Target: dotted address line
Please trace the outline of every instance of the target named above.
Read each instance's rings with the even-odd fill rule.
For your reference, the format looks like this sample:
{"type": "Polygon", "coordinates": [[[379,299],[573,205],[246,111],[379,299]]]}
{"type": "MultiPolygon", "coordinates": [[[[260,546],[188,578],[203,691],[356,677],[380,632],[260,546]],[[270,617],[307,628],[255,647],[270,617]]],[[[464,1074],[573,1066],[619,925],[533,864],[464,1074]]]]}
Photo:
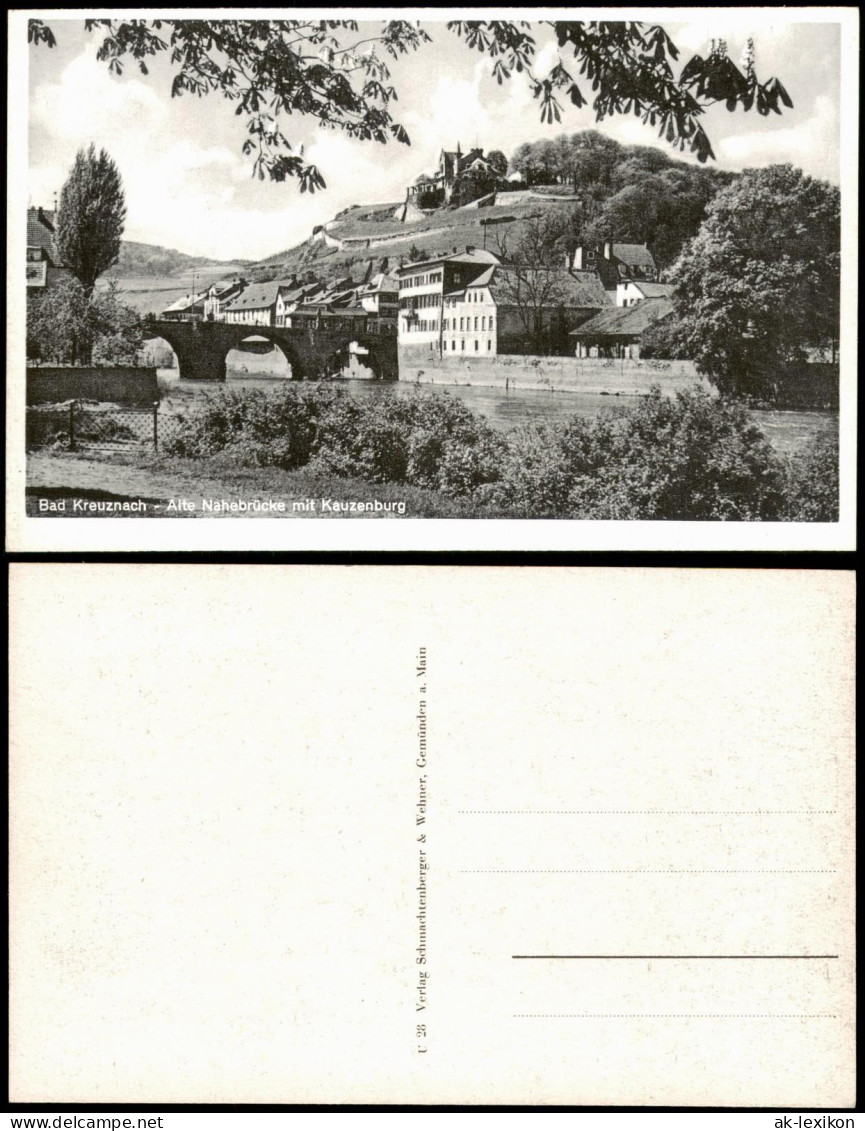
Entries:
{"type": "Polygon", "coordinates": [[[769,1015],[765,1014],[747,1015],[732,1014],[728,1015],[684,1014],[563,1014],[522,1013],[512,1015],[516,1018],[609,1018],[638,1019],[642,1018],[663,1019],[679,1018],[684,1019],[696,1018],[709,1019],[804,1019],[836,1019],[838,1015],[813,1014],[769,1015]]]}

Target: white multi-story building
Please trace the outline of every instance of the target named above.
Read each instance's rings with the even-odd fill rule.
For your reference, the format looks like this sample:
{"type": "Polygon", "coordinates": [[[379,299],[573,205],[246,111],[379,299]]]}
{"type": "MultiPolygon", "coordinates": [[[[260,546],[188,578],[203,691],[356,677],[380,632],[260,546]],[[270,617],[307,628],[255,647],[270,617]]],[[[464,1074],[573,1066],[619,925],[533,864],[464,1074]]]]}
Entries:
{"type": "Polygon", "coordinates": [[[450,292],[444,296],[442,335],[442,356],[494,356],[497,352],[497,332],[498,326],[497,305],[491,289],[497,267],[492,264],[464,288],[450,292]]]}
{"type": "Polygon", "coordinates": [[[221,309],[226,323],[265,326],[276,326],[276,303],[281,290],[290,290],[296,285],[290,281],[272,281],[247,287],[221,309]]]}
{"type": "Polygon", "coordinates": [[[444,296],[462,290],[491,266],[500,262],[493,253],[467,246],[465,252],[407,265],[399,269],[399,301],[398,342],[401,347],[412,349],[416,347],[442,355],[444,350],[443,342],[444,296]]]}

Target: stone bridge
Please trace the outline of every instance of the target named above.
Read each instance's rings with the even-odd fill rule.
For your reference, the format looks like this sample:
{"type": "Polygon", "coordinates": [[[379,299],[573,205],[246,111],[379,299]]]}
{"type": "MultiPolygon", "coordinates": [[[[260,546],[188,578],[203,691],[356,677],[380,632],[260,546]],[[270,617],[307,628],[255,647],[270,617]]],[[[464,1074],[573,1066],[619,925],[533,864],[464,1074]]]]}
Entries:
{"type": "Polygon", "coordinates": [[[205,321],[185,322],[166,320],[147,320],[142,324],[145,338],[163,338],[177,355],[180,378],[184,380],[226,381],[226,354],[250,338],[264,338],[281,351],[291,366],[293,379],[313,379],[331,376],[339,372],[349,361],[348,345],[354,341],[368,352],[361,356],[363,363],[381,380],[398,380],[397,342],[395,338],[313,327],[295,329],[205,321]]]}

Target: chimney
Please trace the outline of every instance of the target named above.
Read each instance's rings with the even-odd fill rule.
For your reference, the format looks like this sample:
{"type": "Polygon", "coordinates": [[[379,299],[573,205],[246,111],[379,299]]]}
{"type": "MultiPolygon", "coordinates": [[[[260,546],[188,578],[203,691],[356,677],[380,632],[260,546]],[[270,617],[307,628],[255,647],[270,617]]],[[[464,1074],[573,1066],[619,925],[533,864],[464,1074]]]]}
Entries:
{"type": "Polygon", "coordinates": [[[473,253],[476,249],[474,245],[466,245],[466,253],[473,253]]]}
{"type": "Polygon", "coordinates": [[[612,245],[610,241],[605,241],[603,250],[604,258],[608,260],[611,259],[612,249],[612,245]]]}

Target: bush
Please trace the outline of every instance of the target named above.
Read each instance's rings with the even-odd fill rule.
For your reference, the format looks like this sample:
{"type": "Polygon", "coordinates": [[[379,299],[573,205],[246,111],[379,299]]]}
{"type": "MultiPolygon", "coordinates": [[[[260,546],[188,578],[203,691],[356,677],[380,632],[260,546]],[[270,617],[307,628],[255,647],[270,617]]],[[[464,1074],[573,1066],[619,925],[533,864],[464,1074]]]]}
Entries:
{"type": "Polygon", "coordinates": [[[322,472],[379,483],[409,484],[453,497],[471,499],[523,517],[592,519],[757,520],[827,521],[837,516],[837,448],[824,439],[788,463],[781,460],[743,405],[713,397],[698,387],[666,399],[656,387],[635,411],[607,411],[590,418],[575,415],[560,423],[528,425],[504,437],[455,397],[421,390],[359,399],[332,387],[296,384],[269,394],[259,390],[224,391],[208,399],[202,411],[186,417],[177,436],[165,445],[167,452],[193,458],[218,456],[228,462],[293,469],[309,465],[322,472]]]}
{"type": "Polygon", "coordinates": [[[589,519],[751,520],[780,518],[784,503],[784,467],[767,440],[742,407],[716,399],[698,388],[665,399],[656,387],[634,413],[604,412],[593,418],[574,416],[566,422],[522,432],[510,446],[501,488],[492,493],[498,505],[513,505],[528,517],[567,517],[589,519]]]}
{"type": "Polygon", "coordinates": [[[207,398],[202,410],[184,417],[175,436],[164,447],[168,453],[195,459],[216,456],[248,466],[274,466],[289,470],[314,462],[317,468],[346,477],[360,477],[372,482],[406,483],[434,489],[451,496],[466,496],[498,478],[500,461],[507,442],[459,400],[447,396],[413,391],[407,396],[394,395],[360,400],[325,386],[288,385],[274,394],[260,390],[224,391],[207,398]]]}
{"type": "Polygon", "coordinates": [[[322,423],[316,464],[339,475],[362,477],[373,482],[403,482],[440,491],[454,497],[472,495],[478,488],[497,479],[506,441],[461,402],[445,394],[433,394],[413,390],[410,394],[363,401],[346,398],[335,404],[322,423]]]}
{"type": "Polygon", "coordinates": [[[208,457],[221,453],[245,466],[272,466],[290,470],[304,466],[312,457],[322,417],[341,395],[330,389],[291,384],[274,393],[267,393],[261,390],[223,391],[207,398],[203,409],[183,418],[177,433],[164,447],[168,453],[194,458],[208,457]]]}
{"type": "Polygon", "coordinates": [[[788,521],[811,522],[837,522],[839,517],[839,447],[837,434],[815,437],[801,452],[790,458],[788,466],[785,517],[788,521]]]}

